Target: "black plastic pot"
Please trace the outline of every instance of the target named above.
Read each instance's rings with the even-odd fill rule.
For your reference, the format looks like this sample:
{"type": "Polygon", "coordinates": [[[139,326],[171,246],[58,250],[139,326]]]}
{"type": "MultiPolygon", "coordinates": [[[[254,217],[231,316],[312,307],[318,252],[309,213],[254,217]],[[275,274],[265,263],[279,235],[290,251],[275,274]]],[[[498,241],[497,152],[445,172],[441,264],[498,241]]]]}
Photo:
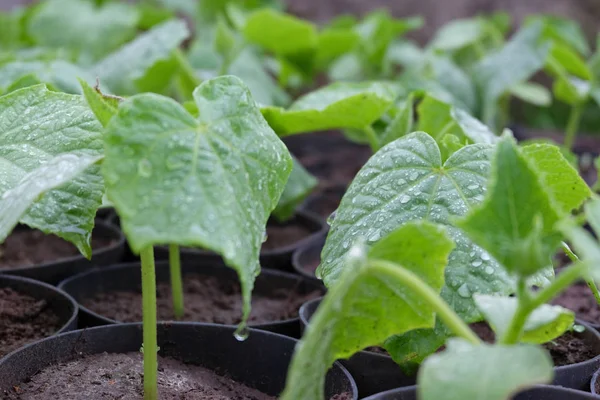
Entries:
{"type": "Polygon", "coordinates": [[[113,218],[114,214],[115,216],[115,211],[113,207],[103,207],[98,209],[96,214],[96,218],[104,221],[108,221],[113,218]]]}
{"type": "MultiPolygon", "coordinates": [[[[262,267],[290,272],[294,271],[291,264],[292,255],[295,250],[309,243],[322,237],[326,234],[328,227],[324,220],[312,213],[304,211],[298,211],[292,219],[282,224],[273,219],[269,220],[268,225],[276,225],[297,224],[307,228],[312,234],[295,243],[276,249],[262,250],[260,254],[260,263],[262,267]]],[[[206,250],[182,247],[180,250],[182,260],[196,261],[199,260],[221,260],[221,256],[206,250]]],[[[165,246],[157,246],[155,250],[155,258],[164,260],[168,259],[168,248],[165,246]]]]}
{"type": "MultiPolygon", "coordinates": [[[[554,386],[544,385],[540,385],[522,392],[515,396],[512,400],[582,400],[593,399],[598,400],[600,397],[584,392],[577,390],[554,386]]],[[[387,391],[373,395],[362,400],[418,400],[416,386],[411,386],[387,391]]],[[[502,377],[497,378],[502,380],[502,377]]]]}
{"type": "Polygon", "coordinates": [[[600,367],[600,333],[588,324],[580,320],[576,320],[576,323],[585,327],[586,329],[580,333],[575,332],[575,334],[582,339],[588,345],[593,348],[595,354],[599,354],[595,357],[586,361],[570,365],[560,366],[554,368],[555,374],[553,384],[556,385],[581,390],[588,390],[591,377],[600,367]]]}
{"type": "Polygon", "coordinates": [[[4,275],[0,277],[0,288],[4,288],[8,287],[19,293],[27,295],[39,300],[45,300],[49,307],[60,320],[61,326],[57,331],[56,334],[73,330],[77,328],[78,306],[74,299],[63,291],[46,283],[22,277],[4,275]]]}
{"type": "Polygon", "coordinates": [[[317,193],[311,194],[301,206],[301,209],[320,215],[322,218],[327,219],[338,207],[342,198],[346,191],[348,185],[342,184],[321,189],[317,193]]]}
{"type": "Polygon", "coordinates": [[[310,267],[312,265],[318,265],[320,262],[320,255],[325,243],[325,237],[321,237],[297,249],[292,256],[292,265],[295,272],[309,279],[320,281],[310,267]]]}
{"type": "MultiPolygon", "coordinates": [[[[103,316],[87,308],[81,304],[84,299],[92,297],[99,293],[114,291],[131,291],[139,289],[141,285],[140,263],[129,263],[95,270],[80,274],[63,281],[59,286],[68,293],[79,303],[80,311],[80,327],[84,327],[119,323],[120,322],[103,316]]],[[[269,293],[276,289],[287,288],[296,289],[303,293],[308,293],[315,290],[325,293],[323,286],[292,274],[273,270],[263,269],[261,273],[256,280],[253,293],[269,293]]],[[[186,261],[182,262],[182,272],[184,280],[187,274],[198,273],[215,276],[221,281],[239,281],[236,272],[232,269],[225,267],[222,261],[210,261],[194,262],[186,261]]],[[[300,337],[300,325],[299,318],[297,318],[258,324],[249,323],[250,327],[278,333],[297,338],[300,337]]],[[[156,282],[169,282],[169,269],[168,262],[156,262],[156,282]]]]}
{"type": "MultiPolygon", "coordinates": [[[[390,356],[369,351],[361,351],[346,360],[339,360],[348,370],[355,379],[358,389],[361,398],[383,391],[395,388],[414,385],[416,382],[416,376],[409,376],[405,374],[390,356]]],[[[300,309],[300,320],[304,331],[310,319],[320,303],[321,298],[306,302],[300,309]]]]}
{"type": "MultiPolygon", "coordinates": [[[[93,235],[100,236],[113,240],[112,244],[106,247],[92,251],[92,260],[88,260],[80,254],[73,256],[64,258],[51,262],[30,266],[5,269],[0,269],[0,275],[13,275],[26,277],[53,284],[56,284],[69,277],[95,267],[110,265],[120,261],[124,251],[125,239],[121,231],[110,224],[96,219],[93,235]]],[[[32,229],[23,225],[19,225],[16,229],[32,229]]]]}
{"type": "MultiPolygon", "coordinates": [[[[268,394],[276,396],[283,390],[289,363],[297,341],[282,335],[251,329],[248,339],[242,342],[235,339],[233,335],[235,328],[211,324],[191,323],[160,323],[158,327],[159,355],[172,357],[186,363],[196,364],[224,373],[239,382],[268,394]]],[[[142,343],[142,324],[122,324],[99,327],[71,332],[40,341],[25,347],[0,361],[0,394],[13,388],[47,366],[72,360],[84,354],[138,352],[142,343]]],[[[327,397],[346,392],[353,394],[353,399],[357,399],[356,387],[349,373],[341,365],[335,364],[328,373],[325,386],[325,393],[327,397]]]]}

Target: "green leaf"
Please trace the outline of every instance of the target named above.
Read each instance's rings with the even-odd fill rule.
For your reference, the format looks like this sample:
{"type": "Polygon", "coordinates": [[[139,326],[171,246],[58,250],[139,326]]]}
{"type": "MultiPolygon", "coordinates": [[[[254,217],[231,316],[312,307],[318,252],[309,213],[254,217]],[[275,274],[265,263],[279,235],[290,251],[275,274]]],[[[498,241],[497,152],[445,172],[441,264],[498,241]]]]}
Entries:
{"type": "Polygon", "coordinates": [[[16,81],[21,81],[26,78],[30,80],[34,79],[40,82],[48,84],[64,92],[78,95],[81,91],[77,78],[81,78],[88,82],[93,82],[94,76],[90,73],[75,65],[65,61],[59,60],[53,61],[18,61],[10,62],[0,66],[0,89],[12,86],[16,81]]]}
{"type": "Polygon", "coordinates": [[[481,20],[475,18],[470,19],[460,19],[454,20],[441,27],[436,33],[434,37],[428,46],[433,49],[447,51],[456,50],[471,45],[481,40],[485,33],[484,27],[481,20]]]}
{"type": "Polygon", "coordinates": [[[398,90],[393,84],[381,82],[363,82],[359,83],[337,82],[301,97],[286,110],[278,107],[266,107],[261,110],[266,119],[279,136],[285,136],[297,133],[320,131],[329,129],[352,128],[362,130],[369,126],[382,115],[395,99],[398,90]]]}
{"type": "Polygon", "coordinates": [[[218,18],[217,25],[215,31],[215,48],[219,53],[225,57],[229,57],[233,50],[236,44],[236,39],[234,33],[228,25],[224,18],[218,18]]]}
{"type": "Polygon", "coordinates": [[[318,38],[318,43],[315,56],[315,65],[320,69],[324,69],[333,61],[344,54],[354,49],[357,45],[359,41],[359,37],[357,33],[350,29],[339,29],[328,28],[320,32],[318,38]]]}
{"type": "MultiPolygon", "coordinates": [[[[595,281],[600,281],[600,246],[596,238],[590,234],[587,230],[578,226],[571,220],[566,220],[560,223],[559,228],[569,240],[579,257],[581,259],[589,263],[590,267],[590,273],[595,281]]],[[[600,199],[595,194],[590,201],[585,205],[584,210],[585,215],[593,230],[597,236],[600,232],[600,199]]]]}
{"type": "Polygon", "coordinates": [[[592,79],[592,74],[585,61],[578,53],[566,46],[558,43],[553,43],[550,54],[550,57],[562,67],[564,71],[584,80],[588,80],[592,79]]]}
{"type": "Polygon", "coordinates": [[[90,1],[80,0],[50,0],[41,4],[37,11],[30,19],[28,25],[28,32],[37,45],[44,47],[63,48],[73,49],[92,59],[86,61],[94,61],[115,50],[134,36],[139,16],[137,11],[128,4],[108,3],[98,7],[90,1]]]}
{"type": "Polygon", "coordinates": [[[0,50],[16,49],[21,45],[22,27],[22,11],[18,10],[14,10],[10,12],[4,12],[0,11],[0,50]]]}
{"type": "Polygon", "coordinates": [[[117,109],[120,101],[118,97],[110,97],[102,94],[97,88],[93,88],[84,81],[83,80],[79,80],[85,98],[88,105],[96,117],[103,127],[106,127],[111,118],[117,113],[117,109]]]}
{"type": "Polygon", "coordinates": [[[409,97],[400,104],[396,111],[396,115],[381,134],[379,137],[380,148],[391,142],[411,132],[413,124],[413,101],[414,103],[413,95],[409,95],[409,97]]]}
{"type": "Polygon", "coordinates": [[[172,56],[173,52],[189,35],[188,29],[183,21],[172,20],[158,25],[149,31],[141,35],[101,61],[93,69],[93,73],[114,93],[121,95],[130,95],[140,92],[148,91],[161,92],[170,81],[178,67],[172,56]]]}
{"type": "Polygon", "coordinates": [[[456,246],[450,256],[446,272],[446,284],[442,291],[442,296],[468,323],[479,319],[479,312],[472,301],[472,293],[512,293],[513,281],[488,254],[469,240],[463,232],[451,225],[453,218],[464,215],[483,200],[486,188],[492,147],[480,144],[464,146],[443,164],[438,146],[432,137],[422,132],[416,132],[392,142],[377,152],[358,173],[343,198],[333,221],[322,253],[321,262],[318,272],[328,288],[335,287],[339,277],[345,267],[343,261],[353,243],[361,238],[372,244],[409,221],[425,220],[445,225],[456,246]]]}
{"type": "Polygon", "coordinates": [[[586,37],[577,21],[551,15],[534,15],[526,19],[527,24],[532,24],[539,20],[543,25],[543,35],[544,37],[557,42],[574,49],[580,54],[586,56],[591,52],[586,37]]]}
{"type": "Polygon", "coordinates": [[[525,102],[542,107],[547,107],[551,105],[552,101],[551,94],[547,88],[542,85],[536,83],[528,82],[521,82],[510,88],[510,93],[514,96],[520,99],[525,102]]]}
{"type": "MultiPolygon", "coordinates": [[[[561,240],[554,229],[554,224],[559,220],[562,213],[550,196],[536,168],[532,167],[525,156],[518,149],[512,138],[506,137],[497,145],[487,196],[483,204],[457,223],[475,242],[484,248],[493,256],[509,271],[522,277],[530,276],[550,264],[550,258],[561,240]],[[494,225],[494,229],[488,228],[494,225]]],[[[552,160],[557,163],[563,161],[568,164],[558,151],[558,157],[552,160]]]]}
{"type": "Polygon", "coordinates": [[[244,302],[244,322],[248,316],[253,282],[259,271],[258,258],[267,219],[279,200],[292,167],[292,162],[287,150],[262,117],[248,90],[237,77],[225,76],[203,82],[194,92],[194,98],[200,113],[195,119],[185,108],[171,99],[153,94],[136,95],[122,102],[116,116],[111,119],[105,133],[106,156],[103,167],[108,197],[118,211],[123,229],[133,250],[137,252],[147,246],[166,243],[200,247],[220,253],[228,265],[235,269],[240,277],[244,302]]]}
{"type": "MultiPolygon", "coordinates": [[[[542,305],[533,311],[527,319],[523,328],[523,333],[519,340],[523,343],[542,344],[550,341],[564,334],[573,324],[575,320],[575,316],[573,312],[562,307],[549,305],[542,305]]],[[[475,295],[474,299],[478,307],[495,332],[496,337],[502,337],[510,324],[516,312],[518,305],[518,299],[513,297],[504,297],[484,295],[475,295]]]]}
{"type": "MultiPolygon", "coordinates": [[[[35,74],[31,73],[32,74],[27,74],[22,76],[14,81],[5,89],[3,94],[7,94],[19,89],[26,88],[24,87],[34,86],[42,83],[35,74]]],[[[47,87],[51,90],[58,91],[53,85],[47,83],[47,87]]]]}
{"type": "Polygon", "coordinates": [[[557,99],[571,105],[577,105],[588,100],[591,88],[590,82],[570,76],[561,76],[553,83],[553,93],[557,99]]]}
{"type": "Polygon", "coordinates": [[[474,67],[473,78],[482,92],[483,102],[483,122],[487,125],[494,126],[496,117],[496,103],[501,96],[519,83],[527,80],[544,66],[548,54],[549,46],[539,43],[542,29],[538,23],[521,29],[502,49],[485,57],[474,67]]]}
{"type": "Polygon", "coordinates": [[[521,151],[529,163],[536,171],[546,192],[550,197],[555,205],[561,213],[566,214],[578,208],[591,196],[592,192],[586,183],[581,177],[578,172],[565,157],[557,145],[537,143],[522,147],[521,151]]]}
{"type": "Polygon", "coordinates": [[[290,15],[270,9],[262,9],[253,13],[248,17],[243,32],[247,40],[260,46],[278,55],[292,55],[304,52],[308,50],[313,50],[318,45],[318,36],[316,28],[313,24],[290,15]]]}
{"type": "Polygon", "coordinates": [[[29,208],[48,191],[66,184],[72,180],[102,158],[102,156],[80,155],[65,153],[52,159],[25,175],[18,184],[5,191],[0,199],[0,243],[3,242],[29,208]]]}
{"type": "MultiPolygon", "coordinates": [[[[16,188],[25,177],[45,164],[56,157],[67,154],[96,157],[102,154],[101,128],[82,97],[49,91],[42,84],[16,91],[0,98],[0,167],[2,178],[0,182],[0,197],[9,190],[16,188]]],[[[65,185],[47,192],[29,208],[20,221],[34,228],[57,235],[73,243],[87,258],[91,257],[90,239],[96,211],[101,204],[103,191],[103,182],[99,172],[99,167],[94,165],[65,185]]]]}
{"type": "MultiPolygon", "coordinates": [[[[441,227],[421,222],[407,224],[380,241],[370,251],[369,260],[384,260],[393,262],[388,266],[373,265],[367,260],[348,261],[348,264],[358,264],[346,270],[337,284],[328,293],[313,316],[303,337],[297,346],[288,374],[287,385],[280,399],[323,399],[323,392],[325,373],[336,359],[348,357],[367,346],[379,344],[392,334],[405,332],[413,329],[433,326],[435,319],[434,310],[418,293],[404,283],[407,276],[416,276],[438,293],[443,284],[443,275],[448,255],[453,245],[441,227]],[[424,246],[432,251],[422,252],[424,246]]],[[[362,252],[358,247],[352,251],[362,252]]]]}
{"type": "Polygon", "coordinates": [[[304,168],[296,158],[293,158],[293,167],[287,183],[277,206],[273,212],[273,214],[279,221],[284,221],[292,217],[298,205],[303,202],[306,197],[311,193],[318,183],[317,179],[304,168]]]}
{"type": "Polygon", "coordinates": [[[521,390],[540,383],[549,383],[553,376],[553,366],[551,358],[543,349],[533,345],[506,346],[502,345],[473,345],[460,339],[452,339],[448,341],[446,351],[430,356],[423,364],[419,372],[417,389],[420,400],[459,400],[470,399],[505,400],[521,390]]]}

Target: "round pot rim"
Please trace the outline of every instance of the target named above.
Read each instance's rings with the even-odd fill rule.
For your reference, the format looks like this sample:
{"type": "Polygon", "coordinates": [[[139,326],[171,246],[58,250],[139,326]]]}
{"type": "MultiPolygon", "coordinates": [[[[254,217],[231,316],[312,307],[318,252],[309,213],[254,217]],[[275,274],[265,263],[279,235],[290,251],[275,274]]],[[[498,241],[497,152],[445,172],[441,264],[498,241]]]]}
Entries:
{"type": "MultiPolygon", "coordinates": [[[[37,270],[50,268],[58,264],[87,260],[84,256],[78,253],[77,255],[62,258],[34,265],[11,268],[0,269],[0,275],[8,275],[17,274],[24,271],[37,270]]],[[[92,250],[92,258],[116,250],[120,247],[125,245],[126,239],[122,231],[117,227],[107,221],[97,219],[95,222],[95,226],[99,225],[103,228],[111,232],[111,235],[114,235],[115,242],[105,247],[96,250],[92,250]]]]}
{"type": "MultiPolygon", "coordinates": [[[[27,344],[9,353],[0,359],[0,367],[11,357],[15,356],[19,352],[37,345],[44,342],[68,335],[79,335],[83,332],[119,328],[125,329],[129,327],[136,327],[143,330],[143,322],[130,322],[117,324],[99,326],[60,333],[27,344]]],[[[162,325],[166,327],[173,326],[189,326],[202,327],[210,329],[230,329],[232,337],[236,329],[236,326],[202,322],[171,321],[158,321],[157,326],[162,325]]],[[[358,389],[354,379],[346,368],[337,361],[333,364],[339,369],[350,384],[353,400],[358,400],[358,389]]],[[[279,337],[279,339],[288,340],[297,345],[298,340],[288,336],[273,332],[263,330],[251,327],[248,327],[249,335],[254,334],[279,337]]]]}
{"type": "MultiPolygon", "coordinates": [[[[101,268],[94,268],[70,277],[64,280],[58,284],[58,288],[67,293],[64,286],[78,279],[101,273],[110,273],[115,270],[120,269],[136,269],[141,270],[141,266],[140,262],[132,262],[130,263],[123,263],[101,268]]],[[[316,289],[323,290],[316,283],[291,273],[267,268],[261,268],[261,275],[275,276],[297,280],[304,280],[307,284],[312,285],[316,289]]],[[[139,322],[123,322],[109,318],[95,312],[74,300],[78,306],[80,310],[87,313],[109,325],[135,324],[139,322]]],[[[300,311],[298,311],[298,316],[294,318],[290,318],[283,320],[262,323],[258,324],[249,322],[247,324],[248,328],[261,330],[266,327],[276,327],[281,325],[285,325],[300,319],[300,311]]],[[[217,326],[232,327],[236,327],[237,325],[220,324],[207,322],[191,321],[162,320],[158,322],[169,323],[188,323],[213,324],[217,326]]],[[[168,267],[168,260],[162,260],[155,263],[155,268],[164,267],[168,267]]],[[[210,266],[214,268],[232,268],[226,267],[223,263],[223,266],[210,266]]],[[[186,262],[182,260],[182,268],[184,268],[186,262]]]]}
{"type": "Polygon", "coordinates": [[[293,252],[291,260],[292,266],[295,272],[304,277],[321,282],[323,282],[314,275],[308,272],[302,267],[302,263],[300,261],[300,257],[312,248],[318,246],[322,244],[321,251],[324,245],[325,237],[323,237],[310,242],[311,243],[305,243],[300,247],[299,247],[293,252]]]}
{"type": "MultiPolygon", "coordinates": [[[[79,310],[79,304],[72,296],[60,288],[38,280],[14,275],[4,275],[0,274],[0,287],[6,287],[2,285],[3,281],[11,281],[24,282],[31,285],[43,287],[65,298],[70,304],[72,308],[71,314],[67,321],[54,333],[49,336],[43,338],[29,343],[10,352],[1,357],[0,358],[0,364],[3,359],[15,352],[21,349],[37,342],[43,340],[65,333],[68,333],[67,329],[77,321],[79,310]]],[[[28,295],[28,293],[23,293],[28,295]]]]}

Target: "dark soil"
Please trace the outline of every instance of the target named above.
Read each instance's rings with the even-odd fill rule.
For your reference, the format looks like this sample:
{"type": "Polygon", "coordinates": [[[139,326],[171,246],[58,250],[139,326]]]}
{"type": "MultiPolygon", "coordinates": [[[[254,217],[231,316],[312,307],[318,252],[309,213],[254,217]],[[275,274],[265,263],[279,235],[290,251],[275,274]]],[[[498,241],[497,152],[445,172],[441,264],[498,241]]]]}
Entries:
{"type": "MultiPolygon", "coordinates": [[[[543,345],[549,352],[553,360],[554,366],[561,366],[574,364],[594,358],[597,354],[580,338],[570,331],[566,333],[550,342],[543,345]]],[[[473,330],[483,341],[490,343],[494,343],[495,334],[487,324],[481,322],[470,325],[473,330]]]]}
{"type": "Polygon", "coordinates": [[[0,358],[4,355],[28,343],[54,334],[61,326],[60,319],[53,311],[48,308],[48,303],[44,300],[37,300],[34,298],[17,292],[10,288],[0,288],[0,358]]]}
{"type": "Polygon", "coordinates": [[[305,226],[297,223],[281,224],[276,224],[272,223],[267,225],[267,239],[262,246],[262,250],[271,250],[280,249],[294,244],[311,235],[313,232],[305,226]]]}
{"type": "MultiPolygon", "coordinates": [[[[8,269],[31,266],[60,260],[66,258],[75,256],[80,253],[75,246],[59,237],[52,235],[47,235],[38,230],[28,229],[16,229],[0,246],[0,269],[8,269]]],[[[110,246],[113,242],[112,239],[101,237],[92,237],[92,247],[94,250],[110,246]]]]}
{"type": "MultiPolygon", "coordinates": [[[[124,354],[109,354],[105,353],[87,356],[69,362],[51,366],[34,375],[30,380],[16,387],[4,396],[4,400],[71,400],[94,399],[114,400],[121,399],[143,399],[143,366],[141,353],[133,352],[124,354]]],[[[209,369],[196,365],[186,364],[171,358],[158,356],[158,388],[160,399],[195,400],[275,400],[276,398],[249,387],[226,376],[220,375],[209,369]]],[[[347,393],[333,396],[330,400],[351,400],[352,396],[347,393]]]]}
{"type": "Polygon", "coordinates": [[[553,300],[553,304],[562,306],[575,312],[576,317],[594,324],[600,324],[600,307],[588,286],[585,283],[581,282],[567,288],[560,296],[553,300]]]}
{"type": "MultiPolygon", "coordinates": [[[[211,276],[194,274],[185,276],[184,285],[185,313],[183,321],[211,322],[220,324],[233,325],[239,323],[242,315],[242,305],[239,282],[224,281],[211,276]]],[[[323,295],[320,291],[315,291],[305,294],[289,288],[280,288],[267,295],[254,292],[252,299],[252,310],[249,320],[250,324],[258,324],[279,321],[297,317],[299,307],[305,302],[323,295]]],[[[137,322],[142,320],[142,304],[141,289],[135,292],[125,291],[103,293],[82,301],[83,305],[101,315],[122,322],[137,322]]],[[[169,283],[158,283],[157,288],[157,304],[159,320],[174,320],[171,296],[171,288],[169,283]]]]}

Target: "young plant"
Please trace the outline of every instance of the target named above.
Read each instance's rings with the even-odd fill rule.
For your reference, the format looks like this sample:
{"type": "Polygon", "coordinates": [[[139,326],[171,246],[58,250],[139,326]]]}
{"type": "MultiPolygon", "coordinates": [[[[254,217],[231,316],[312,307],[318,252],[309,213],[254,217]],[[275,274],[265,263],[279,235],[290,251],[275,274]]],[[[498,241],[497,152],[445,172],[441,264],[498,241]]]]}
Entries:
{"type": "MultiPolygon", "coordinates": [[[[392,164],[383,167],[385,152],[418,160],[430,153],[416,141],[418,133],[389,144],[374,156],[352,184],[364,194],[360,201],[351,187],[341,206],[329,239],[344,253],[322,254],[326,263],[322,271],[330,289],[314,316],[297,348],[290,367],[283,399],[321,398],[325,372],[337,358],[345,358],[366,347],[383,344],[398,362],[395,346],[403,335],[413,359],[420,357],[437,320],[455,338],[448,340],[445,350],[427,358],[419,370],[418,391],[420,400],[444,400],[481,397],[492,400],[506,400],[517,391],[537,383],[550,382],[553,374],[551,358],[537,344],[549,341],[565,332],[574,322],[573,313],[560,307],[544,305],[572,283],[588,273],[599,274],[591,262],[576,262],[535,293],[530,288],[534,281],[539,282],[562,238],[558,227],[564,225],[572,208],[580,205],[590,193],[576,181],[572,192],[563,190],[574,182],[564,175],[578,176],[555,147],[541,146],[519,149],[511,137],[505,137],[493,148],[491,172],[485,199],[477,201],[461,199],[471,210],[454,211],[463,208],[459,199],[449,195],[446,180],[465,196],[471,195],[468,189],[460,189],[460,182],[471,180],[468,171],[484,171],[467,154],[475,145],[467,146],[450,156],[462,160],[465,164],[437,166],[442,173],[430,185],[425,182],[435,170],[414,178],[413,194],[422,182],[430,191],[431,201],[421,202],[406,198],[405,191],[392,189],[403,171],[392,164]],[[482,315],[496,332],[497,344],[483,344],[465,323],[465,310],[482,315]],[[456,297],[464,299],[465,289],[459,289],[458,295],[447,296],[458,273],[467,290],[476,292],[470,299],[472,306],[456,304],[456,297]],[[379,230],[370,248],[353,242],[361,237],[369,243],[368,229],[379,230]],[[505,291],[497,289],[500,276],[514,280],[515,285],[505,291]],[[361,173],[375,181],[384,179],[389,189],[377,190],[383,182],[370,184],[360,181],[361,173]],[[382,209],[373,206],[366,193],[381,197],[382,209]],[[426,218],[410,218],[410,209],[426,211],[426,218]],[[387,221],[399,215],[395,227],[387,231],[387,221]],[[470,281],[463,270],[481,271],[470,281]],[[466,245],[481,253],[472,261],[467,258],[472,252],[466,245]],[[540,160],[550,162],[551,168],[541,169],[540,160]],[[412,138],[412,146],[405,147],[407,138],[412,138]],[[450,224],[442,219],[443,215],[456,223],[450,224]],[[453,211],[458,217],[449,218],[448,213],[453,211]],[[484,378],[500,375],[502,380],[484,378]],[[400,203],[405,212],[395,211],[400,203]],[[516,297],[502,297],[516,291],[516,297]],[[356,222],[351,223],[352,211],[356,222]],[[427,222],[430,218],[438,224],[427,222]]],[[[587,252],[585,259],[600,260],[597,244],[595,253],[587,252]]],[[[581,234],[581,230],[568,224],[566,230],[581,234]]],[[[574,242],[585,243],[569,233],[574,242]]]]}

